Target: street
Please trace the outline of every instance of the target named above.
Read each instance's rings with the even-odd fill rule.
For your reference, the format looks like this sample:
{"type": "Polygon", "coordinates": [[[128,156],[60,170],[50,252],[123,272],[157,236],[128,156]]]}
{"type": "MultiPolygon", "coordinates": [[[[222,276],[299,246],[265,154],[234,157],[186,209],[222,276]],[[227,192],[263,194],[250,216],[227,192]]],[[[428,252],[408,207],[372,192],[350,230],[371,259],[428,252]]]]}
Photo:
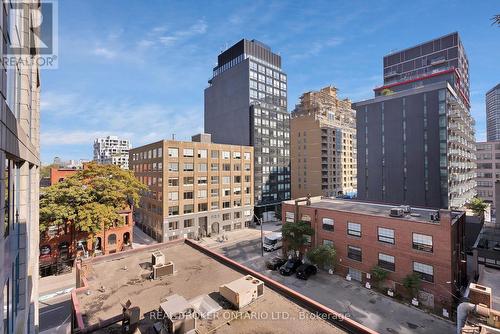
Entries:
{"type": "Polygon", "coordinates": [[[40,333],[43,334],[45,330],[46,333],[57,334],[69,333],[71,318],[71,297],[70,293],[52,298],[48,300],[39,302],[40,312],[39,325],[40,323],[40,333]]]}
{"type": "Polygon", "coordinates": [[[265,269],[265,260],[281,254],[281,250],[265,253],[261,256],[260,236],[256,236],[255,230],[250,229],[247,234],[248,239],[241,239],[230,244],[223,244],[215,245],[211,248],[246,266],[263,274],[339,312],[349,313],[354,320],[379,332],[389,334],[438,333],[445,334],[454,332],[455,327],[453,323],[400,303],[388,297],[367,289],[355,282],[349,282],[337,275],[331,275],[322,271],[305,281],[297,279],[294,275],[287,277],[281,276],[278,272],[265,269]]]}

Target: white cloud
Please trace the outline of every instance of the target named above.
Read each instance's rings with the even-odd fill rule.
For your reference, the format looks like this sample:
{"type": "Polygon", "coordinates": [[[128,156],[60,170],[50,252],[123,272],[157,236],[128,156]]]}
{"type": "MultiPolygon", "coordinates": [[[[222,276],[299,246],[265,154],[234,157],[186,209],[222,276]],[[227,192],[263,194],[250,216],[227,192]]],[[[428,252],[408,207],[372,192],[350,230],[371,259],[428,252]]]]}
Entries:
{"type": "Polygon", "coordinates": [[[93,54],[100,56],[102,56],[108,59],[116,58],[117,53],[107,48],[103,47],[97,47],[93,50],[93,54]]]}
{"type": "Polygon", "coordinates": [[[208,25],[204,19],[201,19],[192,24],[184,29],[174,30],[170,31],[166,26],[156,27],[152,28],[145,39],[140,40],[137,44],[139,48],[145,48],[152,47],[156,45],[160,45],[166,47],[168,47],[174,44],[197,35],[201,35],[206,33],[208,29],[208,25]]]}
{"type": "Polygon", "coordinates": [[[296,53],[291,55],[290,58],[296,60],[317,56],[326,49],[332,48],[338,46],[343,43],[344,39],[340,37],[332,37],[325,40],[320,40],[313,42],[309,44],[304,44],[300,45],[301,52],[296,53]]]}

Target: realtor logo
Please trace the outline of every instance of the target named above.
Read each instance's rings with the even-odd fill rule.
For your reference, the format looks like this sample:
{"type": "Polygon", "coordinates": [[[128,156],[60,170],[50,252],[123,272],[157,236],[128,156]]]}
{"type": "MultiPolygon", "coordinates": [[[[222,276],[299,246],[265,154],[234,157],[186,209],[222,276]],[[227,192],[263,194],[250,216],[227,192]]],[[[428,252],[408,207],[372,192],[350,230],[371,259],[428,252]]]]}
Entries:
{"type": "Polygon", "coordinates": [[[4,4],[8,11],[8,18],[7,22],[3,22],[4,28],[9,34],[9,42],[5,52],[2,56],[3,63],[7,68],[22,65],[37,65],[41,68],[48,68],[52,69],[57,68],[58,37],[57,14],[57,3],[52,0],[29,1],[23,0],[3,0],[4,4]]]}

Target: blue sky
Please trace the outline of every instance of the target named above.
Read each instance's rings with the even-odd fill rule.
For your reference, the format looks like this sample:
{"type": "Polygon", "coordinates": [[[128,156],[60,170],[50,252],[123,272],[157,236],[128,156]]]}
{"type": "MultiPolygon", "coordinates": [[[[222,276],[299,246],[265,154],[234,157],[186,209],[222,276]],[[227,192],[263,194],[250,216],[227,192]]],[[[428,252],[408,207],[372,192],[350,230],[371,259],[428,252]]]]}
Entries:
{"type": "Polygon", "coordinates": [[[257,39],[271,46],[274,51],[281,54],[283,67],[288,76],[288,110],[292,110],[301,94],[330,84],[337,87],[341,96],[357,101],[373,97],[373,88],[382,84],[382,59],[385,54],[455,31],[460,32],[470,63],[472,113],[476,120],[477,139],[485,139],[485,92],[500,82],[500,28],[491,25],[490,16],[500,13],[499,0],[479,1],[259,1],[207,1],[65,0],[59,2],[59,69],[42,71],[41,129],[42,135],[42,160],[47,164],[57,155],[63,159],[91,158],[93,137],[107,135],[119,135],[131,139],[134,146],[170,137],[174,132],[177,139],[189,139],[191,135],[203,130],[203,92],[220,51],[243,38],[257,39]]]}

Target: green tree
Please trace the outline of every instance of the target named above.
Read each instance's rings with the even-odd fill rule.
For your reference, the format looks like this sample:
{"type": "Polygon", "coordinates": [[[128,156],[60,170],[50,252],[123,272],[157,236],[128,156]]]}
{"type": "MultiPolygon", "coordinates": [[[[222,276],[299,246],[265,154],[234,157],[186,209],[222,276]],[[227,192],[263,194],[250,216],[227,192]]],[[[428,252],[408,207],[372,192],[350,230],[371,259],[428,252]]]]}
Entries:
{"type": "Polygon", "coordinates": [[[311,226],[307,222],[301,221],[295,222],[285,223],[282,228],[282,234],[285,244],[288,249],[300,252],[301,248],[306,244],[308,240],[307,236],[311,236],[314,232],[311,226]]]}
{"type": "Polygon", "coordinates": [[[487,207],[487,204],[481,199],[477,197],[474,197],[467,205],[467,207],[471,210],[472,210],[475,215],[480,216],[484,215],[484,213],[487,207]]]}
{"type": "Polygon", "coordinates": [[[403,281],[403,285],[407,290],[410,294],[412,298],[416,296],[421,283],[420,276],[416,273],[412,273],[404,277],[403,281]]]}
{"type": "Polygon", "coordinates": [[[492,25],[498,25],[500,28],[500,14],[496,14],[498,15],[494,15],[491,20],[492,20],[492,25]]]}
{"type": "Polygon", "coordinates": [[[59,166],[55,164],[51,164],[49,165],[45,165],[41,167],[40,172],[40,178],[46,178],[50,177],[50,172],[51,168],[58,168],[59,166]]]}
{"type": "Polygon", "coordinates": [[[116,221],[119,225],[123,223],[117,211],[125,209],[131,204],[138,205],[141,192],[146,191],[147,187],[138,181],[131,171],[121,169],[117,166],[111,165],[98,165],[94,163],[89,163],[86,168],[67,178],[63,181],[42,190],[40,198],[40,232],[46,231],[49,226],[57,226],[72,224],[76,230],[91,233],[96,233],[112,226],[116,221]]]}
{"type": "Polygon", "coordinates": [[[371,269],[371,277],[372,275],[374,281],[377,288],[380,288],[381,283],[388,277],[389,273],[388,271],[378,266],[376,266],[371,269]]]}
{"type": "Polygon", "coordinates": [[[336,259],[336,251],[332,246],[328,245],[320,245],[310,250],[307,254],[308,259],[314,264],[321,268],[326,268],[330,269],[334,267],[336,259]]]}

